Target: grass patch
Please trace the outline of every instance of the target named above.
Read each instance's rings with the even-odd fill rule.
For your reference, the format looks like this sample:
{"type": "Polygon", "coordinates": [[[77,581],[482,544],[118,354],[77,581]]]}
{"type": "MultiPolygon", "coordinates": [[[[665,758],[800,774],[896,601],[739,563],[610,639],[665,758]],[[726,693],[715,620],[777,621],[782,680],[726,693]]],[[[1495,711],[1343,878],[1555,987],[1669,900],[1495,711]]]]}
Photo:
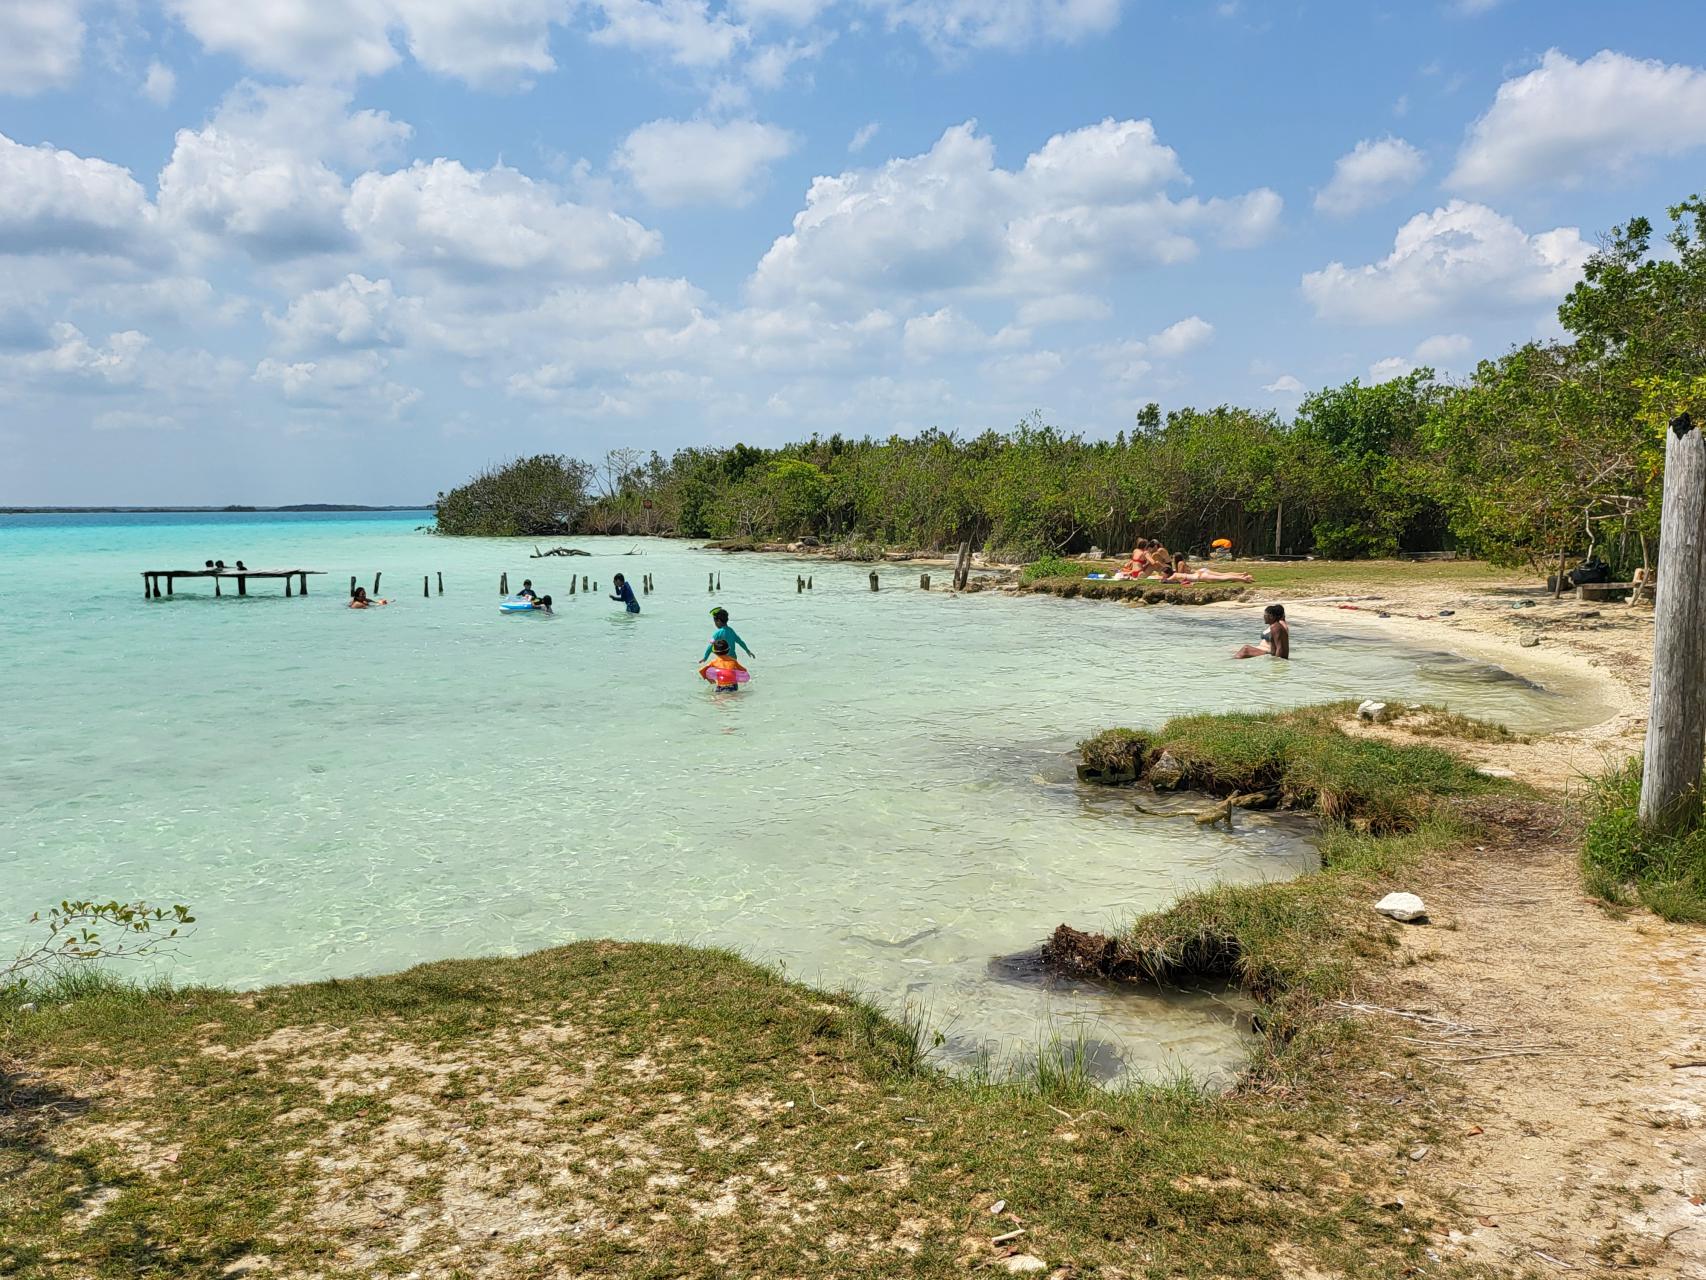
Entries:
{"type": "Polygon", "coordinates": [[[1165,757],[1168,784],[1219,795],[1263,793],[1274,806],[1312,809],[1324,818],[1382,835],[1416,830],[1438,811],[1442,799],[1485,793],[1497,784],[1454,756],[1435,747],[1347,735],[1337,725],[1351,704],[1336,703],[1277,713],[1227,713],[1174,718],[1149,736],[1119,729],[1088,740],[1080,748],[1086,766],[1118,751],[1143,752],[1138,774],[1158,778],[1165,757]]]}
{"type": "Polygon", "coordinates": [[[1642,828],[1638,818],[1642,771],[1638,757],[1607,772],[1593,783],[1588,796],[1589,816],[1583,840],[1581,863],[1585,886],[1596,896],[1619,905],[1639,903],[1666,920],[1697,924],[1706,923],[1706,827],[1679,837],[1659,836],[1642,828]]]}
{"type": "Polygon", "coordinates": [[[383,977],[240,992],[130,988],[110,981],[34,992],[38,1013],[0,1003],[0,1273],[35,1278],[217,1275],[245,1258],[266,1257],[268,1273],[321,1275],[954,1277],[999,1266],[1012,1247],[1079,1274],[1280,1278],[1299,1257],[1336,1276],[1383,1278],[1421,1265],[1425,1222],[1381,1207],[1389,1150],[1364,1151],[1355,1135],[1378,1129],[1393,1147],[1430,1137],[1428,1112],[1334,1089],[1218,1096],[1175,1082],[1111,1095],[1091,1091],[1083,1042],[1040,1045],[1033,1065],[992,1069],[983,1079],[951,1080],[919,1064],[920,1033],[857,999],[814,991],[726,953],[671,946],[583,943],[516,959],[445,962],[383,977]],[[1022,1227],[1016,1247],[990,1242],[1022,1227]]]}
{"type": "Polygon", "coordinates": [[[1087,571],[1081,562],[1054,555],[1046,555],[1026,565],[1020,574],[1020,582],[1030,583],[1049,578],[1083,578],[1087,571]]]}

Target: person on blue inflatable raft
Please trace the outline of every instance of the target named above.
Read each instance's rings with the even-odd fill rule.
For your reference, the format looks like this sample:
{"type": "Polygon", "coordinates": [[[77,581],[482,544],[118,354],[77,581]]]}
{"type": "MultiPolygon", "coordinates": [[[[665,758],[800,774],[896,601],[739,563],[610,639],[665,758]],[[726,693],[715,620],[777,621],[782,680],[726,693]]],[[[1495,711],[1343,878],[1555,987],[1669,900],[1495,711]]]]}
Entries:
{"type": "Polygon", "coordinates": [[[728,624],[729,616],[727,610],[717,606],[710,611],[716,629],[702,657],[701,662],[711,659],[716,641],[723,640],[727,642],[729,654],[733,657],[739,649],[744,649],[748,657],[755,657],[749,646],[728,624]]]}
{"type": "Polygon", "coordinates": [[[641,610],[632,588],[627,582],[623,574],[617,573],[613,579],[613,586],[616,592],[609,598],[625,604],[627,612],[631,614],[638,614],[641,610]]]}

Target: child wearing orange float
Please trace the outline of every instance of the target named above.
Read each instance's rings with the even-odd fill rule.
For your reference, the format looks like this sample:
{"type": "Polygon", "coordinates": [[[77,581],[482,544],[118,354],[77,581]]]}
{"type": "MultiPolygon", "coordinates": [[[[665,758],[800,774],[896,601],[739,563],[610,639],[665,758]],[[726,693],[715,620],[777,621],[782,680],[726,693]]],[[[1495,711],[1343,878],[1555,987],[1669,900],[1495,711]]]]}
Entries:
{"type": "Polygon", "coordinates": [[[699,668],[699,674],[719,691],[736,691],[747,676],[747,670],[731,655],[729,641],[719,638],[712,643],[714,656],[699,668]]]}

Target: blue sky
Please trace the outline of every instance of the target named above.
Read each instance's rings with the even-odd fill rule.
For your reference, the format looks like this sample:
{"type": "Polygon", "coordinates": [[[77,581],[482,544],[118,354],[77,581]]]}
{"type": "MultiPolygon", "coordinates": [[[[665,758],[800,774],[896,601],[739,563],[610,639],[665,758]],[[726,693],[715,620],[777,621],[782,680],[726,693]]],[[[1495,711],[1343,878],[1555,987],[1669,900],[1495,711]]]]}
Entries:
{"type": "Polygon", "coordinates": [[[1034,411],[1064,429],[1112,435],[1143,405],[1239,403],[1292,411],[1306,389],[1428,365],[1457,377],[1513,344],[1555,332],[1554,310],[1601,231],[1706,187],[1706,9],[1697,4],[1412,0],[1402,5],[1094,0],[303,0],[249,7],[219,0],[4,0],[0,24],[0,503],[417,501],[515,453],[787,440],[812,434],[1001,428],[1034,411]]]}

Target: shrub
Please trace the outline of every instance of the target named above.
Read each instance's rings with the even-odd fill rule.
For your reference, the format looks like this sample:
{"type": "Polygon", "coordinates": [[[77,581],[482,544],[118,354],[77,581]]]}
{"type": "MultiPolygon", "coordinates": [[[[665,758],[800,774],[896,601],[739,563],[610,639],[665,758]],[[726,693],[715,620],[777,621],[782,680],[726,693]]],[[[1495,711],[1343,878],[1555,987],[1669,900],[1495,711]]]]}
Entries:
{"type": "Polygon", "coordinates": [[[1642,773],[1641,762],[1636,758],[1603,774],[1592,786],[1589,796],[1589,818],[1583,838],[1582,869],[1587,890],[1608,901],[1621,904],[1637,901],[1667,920],[1706,924],[1706,827],[1679,836],[1663,836],[1644,830],[1638,818],[1642,773]]]}
{"type": "Polygon", "coordinates": [[[586,463],[560,455],[541,454],[489,469],[461,487],[440,495],[436,504],[437,530],[444,535],[509,537],[569,533],[587,505],[587,485],[592,470],[586,463]]]}
{"type": "Polygon", "coordinates": [[[1083,576],[1083,566],[1077,562],[1054,555],[1045,555],[1029,563],[1023,570],[1020,576],[1022,582],[1033,582],[1047,578],[1069,577],[1076,578],[1083,576]]]}

